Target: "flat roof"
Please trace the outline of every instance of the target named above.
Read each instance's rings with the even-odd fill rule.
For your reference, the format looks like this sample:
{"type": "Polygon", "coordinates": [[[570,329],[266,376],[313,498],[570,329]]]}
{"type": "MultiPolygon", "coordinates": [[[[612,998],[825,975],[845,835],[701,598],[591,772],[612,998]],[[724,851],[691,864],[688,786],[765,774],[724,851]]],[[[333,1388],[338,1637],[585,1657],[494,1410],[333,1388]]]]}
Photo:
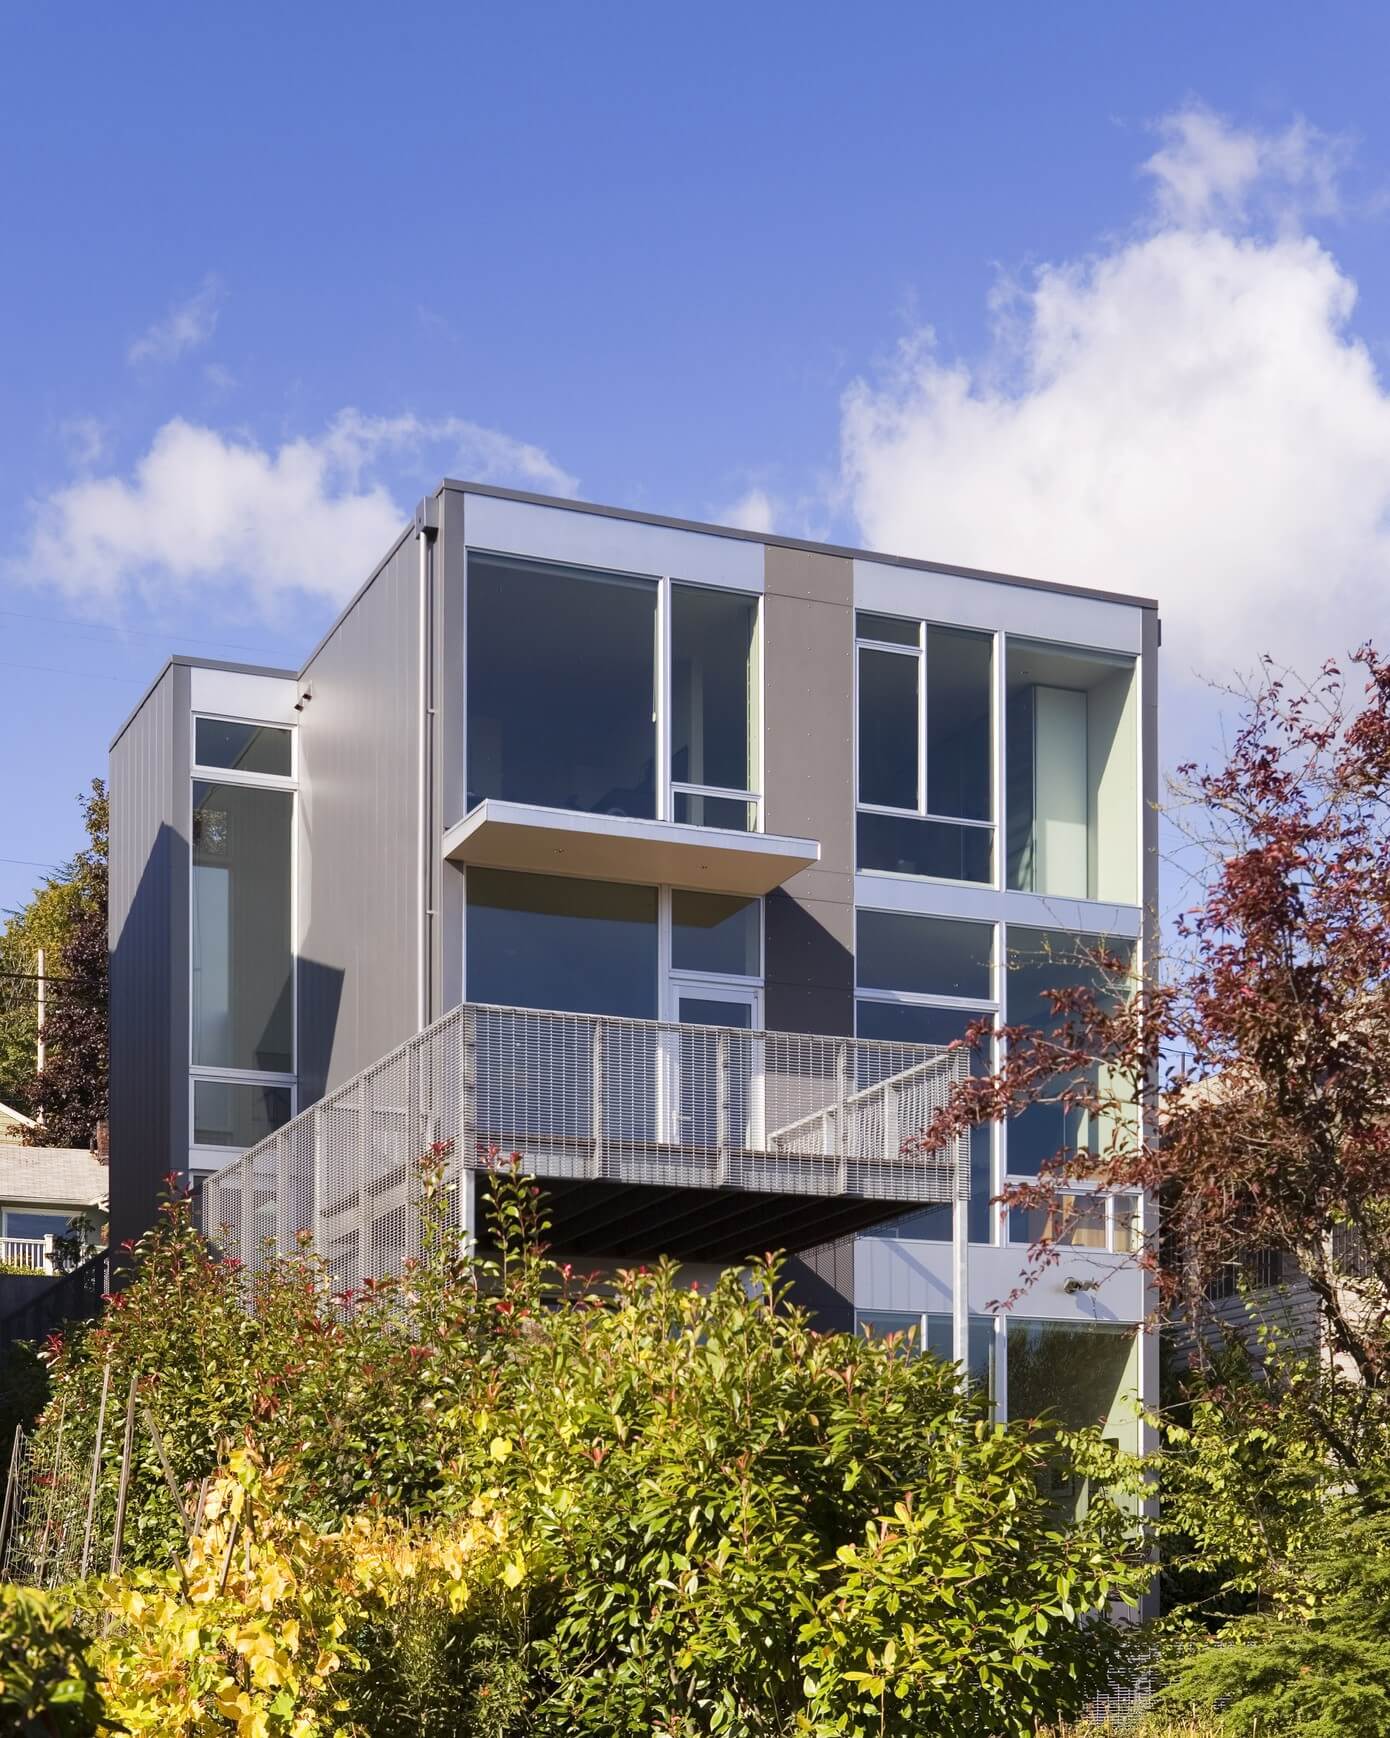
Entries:
{"type": "Polygon", "coordinates": [[[1148,597],[994,571],[799,538],[773,532],[759,532],[708,522],[690,520],[572,499],[446,478],[439,488],[618,519],[665,528],[681,530],[878,563],[913,570],[940,573],[1157,610],[1159,601],[1148,597]]]}

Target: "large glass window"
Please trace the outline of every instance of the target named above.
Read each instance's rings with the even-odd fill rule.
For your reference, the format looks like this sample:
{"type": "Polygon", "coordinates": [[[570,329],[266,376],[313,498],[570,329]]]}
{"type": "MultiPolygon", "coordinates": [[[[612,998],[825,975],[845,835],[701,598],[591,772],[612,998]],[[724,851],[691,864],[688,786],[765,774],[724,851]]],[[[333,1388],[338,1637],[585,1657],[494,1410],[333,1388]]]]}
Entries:
{"type": "Polygon", "coordinates": [[[49,1236],[64,1237],[68,1235],[73,1219],[81,1215],[81,1210],[75,1208],[70,1211],[47,1212],[6,1209],[4,1213],[4,1235],[11,1239],[37,1241],[49,1236]]]}
{"type": "MultiPolygon", "coordinates": [[[[1006,1007],[1008,1024],[1045,1032],[1066,1030],[1069,1016],[1055,1013],[1049,991],[1084,987],[1109,1000],[1127,993],[1127,972],[1134,948],[1130,942],[1009,926],[1007,940],[1006,1007]],[[1112,969],[1102,962],[1110,958],[1122,962],[1124,969],[1112,969]]],[[[1112,1137],[1111,1118],[1094,1116],[1081,1107],[1060,1102],[1069,1087],[1097,1089],[1103,1082],[1097,1064],[1074,1077],[1060,1075],[1049,1089],[1049,1102],[1033,1102],[1006,1123],[1007,1171],[1016,1176],[1037,1176],[1044,1162],[1063,1152],[1100,1152],[1112,1137]]]]}
{"type": "Polygon", "coordinates": [[[754,759],[758,708],[755,649],[758,607],[756,597],[677,583],[671,587],[671,769],[675,819],[748,831],[752,805],[709,793],[722,791],[754,793],[759,779],[754,759]]]}
{"type": "Polygon", "coordinates": [[[195,1066],[288,1074],[293,1069],[293,1025],[291,903],[292,792],[195,780],[193,786],[192,839],[192,1060],[195,1066]]]}
{"type": "Polygon", "coordinates": [[[488,797],[586,812],[650,818],[656,815],[657,581],[475,553],[468,562],[467,701],[468,807],[488,797]]]}
{"type": "Polygon", "coordinates": [[[858,791],[857,860],[859,869],[985,883],[993,880],[992,635],[859,612],[856,619],[858,671],[858,791]]]}
{"type": "MultiPolygon", "coordinates": [[[[856,920],[856,1031],[860,1038],[944,1046],[964,1037],[973,1023],[992,1014],[993,925],[896,912],[859,910],[856,920]],[[948,1007],[927,1000],[931,996],[975,1002],[974,1007],[948,1007]]],[[[982,1124],[970,1132],[971,1197],[968,1212],[968,1236],[975,1243],[992,1242],[993,1146],[991,1126],[982,1124]]],[[[946,1241],[952,1236],[952,1207],[947,1203],[917,1210],[876,1229],[871,1235],[946,1241]]],[[[981,1076],[989,1071],[992,1044],[987,1040],[971,1048],[971,1071],[981,1076]]]]}
{"type": "Polygon", "coordinates": [[[466,876],[467,926],[467,993],[469,1002],[654,1019],[658,1005],[658,902],[655,888],[474,868],[466,876]]]}
{"type": "Polygon", "coordinates": [[[672,892],[671,963],[674,970],[725,975],[757,977],[761,975],[761,901],[711,893],[677,890],[672,892]]]}
{"type": "MultiPolygon", "coordinates": [[[[1011,1420],[1048,1417],[1054,1425],[1073,1430],[1099,1426],[1106,1438],[1128,1453],[1139,1452],[1137,1334],[1133,1328],[1027,1321],[1010,1317],[1007,1324],[1007,1411],[1011,1420]]],[[[1055,1468],[1050,1494],[1065,1514],[1083,1514],[1089,1496],[1086,1481],[1074,1477],[1064,1465],[1055,1468]]]]}
{"type": "Polygon", "coordinates": [[[1071,650],[1010,638],[1006,663],[1006,812],[1007,881],[1010,888],[1052,895],[1133,903],[1139,898],[1139,806],[1135,666],[1132,658],[1071,650]]]}
{"type": "Polygon", "coordinates": [[[199,1078],[193,1082],[193,1141],[196,1146],[230,1147],[245,1150],[286,1124],[292,1114],[292,1095],[289,1086],[199,1078]]]}

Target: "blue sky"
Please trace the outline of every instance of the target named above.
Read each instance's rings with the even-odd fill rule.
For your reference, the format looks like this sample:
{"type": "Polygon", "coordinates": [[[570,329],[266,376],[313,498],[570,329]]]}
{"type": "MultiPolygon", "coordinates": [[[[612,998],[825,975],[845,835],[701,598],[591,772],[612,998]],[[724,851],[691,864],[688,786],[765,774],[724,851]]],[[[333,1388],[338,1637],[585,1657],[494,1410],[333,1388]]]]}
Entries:
{"type": "Polygon", "coordinates": [[[105,767],[108,738],[170,649],[294,664],[370,565],[387,525],[444,472],[580,493],[594,499],[1159,594],[1164,604],[1172,751],[1199,747],[1215,726],[1191,678],[1273,650],[1308,660],[1375,631],[1389,568],[1390,118],[1384,100],[1390,13],[1369,5],[723,5],[242,5],[234,9],[33,4],[0,9],[0,717],[0,907],[80,843],[73,795],[105,767]]]}

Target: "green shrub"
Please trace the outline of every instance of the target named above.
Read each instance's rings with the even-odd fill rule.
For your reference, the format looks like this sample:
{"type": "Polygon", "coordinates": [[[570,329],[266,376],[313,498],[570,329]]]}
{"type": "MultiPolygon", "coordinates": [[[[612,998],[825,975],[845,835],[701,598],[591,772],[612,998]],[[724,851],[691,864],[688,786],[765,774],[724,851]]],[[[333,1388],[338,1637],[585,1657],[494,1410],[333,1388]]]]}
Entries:
{"type": "Polygon", "coordinates": [[[0,1584],[0,1730],[30,1738],[84,1738],[98,1732],[103,1709],[96,1668],[87,1654],[87,1638],[74,1622],[71,1607],[56,1597],[25,1588],[0,1584]]]}

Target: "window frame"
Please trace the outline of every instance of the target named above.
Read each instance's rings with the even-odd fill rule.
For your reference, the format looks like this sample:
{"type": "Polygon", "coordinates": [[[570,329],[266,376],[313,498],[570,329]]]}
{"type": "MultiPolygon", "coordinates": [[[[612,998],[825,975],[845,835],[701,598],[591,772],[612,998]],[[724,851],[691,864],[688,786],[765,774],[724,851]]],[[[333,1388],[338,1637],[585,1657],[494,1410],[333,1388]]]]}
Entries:
{"type": "Polygon", "coordinates": [[[189,711],[189,772],[185,810],[189,893],[186,932],[188,1001],[186,1039],[188,1066],[186,1106],[188,1170],[201,1175],[225,1165],[242,1149],[194,1143],[194,1093],[197,1080],[290,1088],[291,1118],[299,1112],[298,1080],[299,848],[299,745],[297,728],[277,719],[198,708],[189,711]],[[193,1063],[194,1008],[192,995],[194,904],[192,897],[194,791],[198,783],[224,784],[287,792],[291,797],[289,874],[290,903],[291,1070],[285,1071],[242,1070],[193,1063]],[[291,772],[290,776],[249,772],[207,765],[196,760],[197,721],[204,718],[222,722],[288,730],[291,738],[291,772]]]}
{"type": "Polygon", "coordinates": [[[896,616],[892,612],[863,610],[856,606],[854,613],[852,696],[854,736],[853,777],[855,813],[865,812],[982,831],[991,836],[991,875],[987,881],[966,881],[951,877],[906,874],[900,871],[862,868],[855,857],[856,873],[879,875],[893,879],[999,890],[1002,886],[1002,736],[1000,676],[1004,651],[1001,631],[935,621],[929,617],[896,616]],[[982,820],[935,813],[929,806],[928,771],[928,743],[927,642],[933,626],[946,631],[977,634],[990,642],[989,723],[990,819],[982,820]],[[917,806],[911,809],[862,800],[860,789],[861,755],[861,654],[865,651],[891,654],[915,660],[917,668],[917,806]],[[859,618],[867,614],[914,624],[918,632],[915,646],[860,635],[859,618]]]}

